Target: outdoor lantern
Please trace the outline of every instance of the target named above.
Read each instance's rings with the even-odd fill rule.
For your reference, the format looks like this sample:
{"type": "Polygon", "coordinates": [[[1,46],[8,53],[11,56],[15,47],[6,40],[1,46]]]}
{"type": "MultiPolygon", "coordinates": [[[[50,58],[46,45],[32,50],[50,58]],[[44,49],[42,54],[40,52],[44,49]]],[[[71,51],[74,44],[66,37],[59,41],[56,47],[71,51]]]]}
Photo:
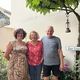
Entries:
{"type": "Polygon", "coordinates": [[[69,14],[67,14],[66,17],[67,17],[66,26],[66,33],[67,33],[71,32],[70,27],[69,16],[69,14]]]}

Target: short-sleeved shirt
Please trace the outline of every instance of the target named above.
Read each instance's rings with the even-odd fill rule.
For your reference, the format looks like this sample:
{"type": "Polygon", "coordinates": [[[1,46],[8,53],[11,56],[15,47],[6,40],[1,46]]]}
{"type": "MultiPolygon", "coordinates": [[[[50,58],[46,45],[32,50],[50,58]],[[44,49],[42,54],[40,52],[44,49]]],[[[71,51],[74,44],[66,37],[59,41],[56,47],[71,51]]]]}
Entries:
{"type": "Polygon", "coordinates": [[[38,41],[36,45],[34,45],[30,42],[27,43],[28,51],[28,62],[29,64],[34,66],[37,65],[41,64],[43,56],[43,46],[41,41],[38,41]]]}
{"type": "Polygon", "coordinates": [[[51,37],[53,38],[49,38],[46,36],[42,38],[43,45],[43,49],[44,59],[44,63],[42,64],[47,65],[59,65],[60,63],[60,59],[58,53],[58,49],[61,49],[62,48],[61,43],[61,42],[60,38],[59,38],[55,36],[51,37]]]}

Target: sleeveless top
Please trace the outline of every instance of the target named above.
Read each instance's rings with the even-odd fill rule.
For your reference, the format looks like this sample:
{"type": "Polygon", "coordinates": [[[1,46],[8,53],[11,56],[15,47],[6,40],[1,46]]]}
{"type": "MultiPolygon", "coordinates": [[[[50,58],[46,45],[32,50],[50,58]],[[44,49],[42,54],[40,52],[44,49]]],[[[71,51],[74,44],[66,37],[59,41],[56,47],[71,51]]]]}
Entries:
{"type": "Polygon", "coordinates": [[[26,45],[18,45],[17,46],[16,41],[12,41],[11,43],[13,47],[13,49],[10,55],[10,57],[8,65],[8,80],[28,80],[28,67],[26,55],[27,49],[26,45]]]}

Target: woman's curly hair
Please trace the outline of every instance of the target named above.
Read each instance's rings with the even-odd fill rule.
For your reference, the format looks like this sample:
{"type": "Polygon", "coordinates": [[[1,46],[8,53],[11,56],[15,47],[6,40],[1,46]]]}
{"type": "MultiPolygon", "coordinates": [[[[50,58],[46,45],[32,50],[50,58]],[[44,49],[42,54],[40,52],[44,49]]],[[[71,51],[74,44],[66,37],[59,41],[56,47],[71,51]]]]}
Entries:
{"type": "Polygon", "coordinates": [[[14,36],[17,40],[17,34],[21,32],[23,33],[23,40],[25,38],[27,33],[21,28],[20,28],[14,31],[14,36]]]}

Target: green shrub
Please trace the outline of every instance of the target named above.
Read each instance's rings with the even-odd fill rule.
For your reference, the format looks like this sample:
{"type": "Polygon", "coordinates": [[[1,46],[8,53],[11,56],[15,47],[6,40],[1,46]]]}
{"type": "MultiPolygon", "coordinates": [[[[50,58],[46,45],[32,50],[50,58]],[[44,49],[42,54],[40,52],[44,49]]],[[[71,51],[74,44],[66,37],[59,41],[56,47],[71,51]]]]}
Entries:
{"type": "Polygon", "coordinates": [[[7,61],[4,59],[3,54],[0,50],[0,80],[7,80],[7,71],[6,67],[7,61]]]}
{"type": "Polygon", "coordinates": [[[80,58],[77,60],[75,60],[75,65],[74,63],[73,69],[69,69],[67,68],[66,72],[65,70],[63,74],[62,72],[62,75],[61,80],[80,80],[80,58]],[[77,78],[77,76],[78,76],[78,77],[77,78]]]}

